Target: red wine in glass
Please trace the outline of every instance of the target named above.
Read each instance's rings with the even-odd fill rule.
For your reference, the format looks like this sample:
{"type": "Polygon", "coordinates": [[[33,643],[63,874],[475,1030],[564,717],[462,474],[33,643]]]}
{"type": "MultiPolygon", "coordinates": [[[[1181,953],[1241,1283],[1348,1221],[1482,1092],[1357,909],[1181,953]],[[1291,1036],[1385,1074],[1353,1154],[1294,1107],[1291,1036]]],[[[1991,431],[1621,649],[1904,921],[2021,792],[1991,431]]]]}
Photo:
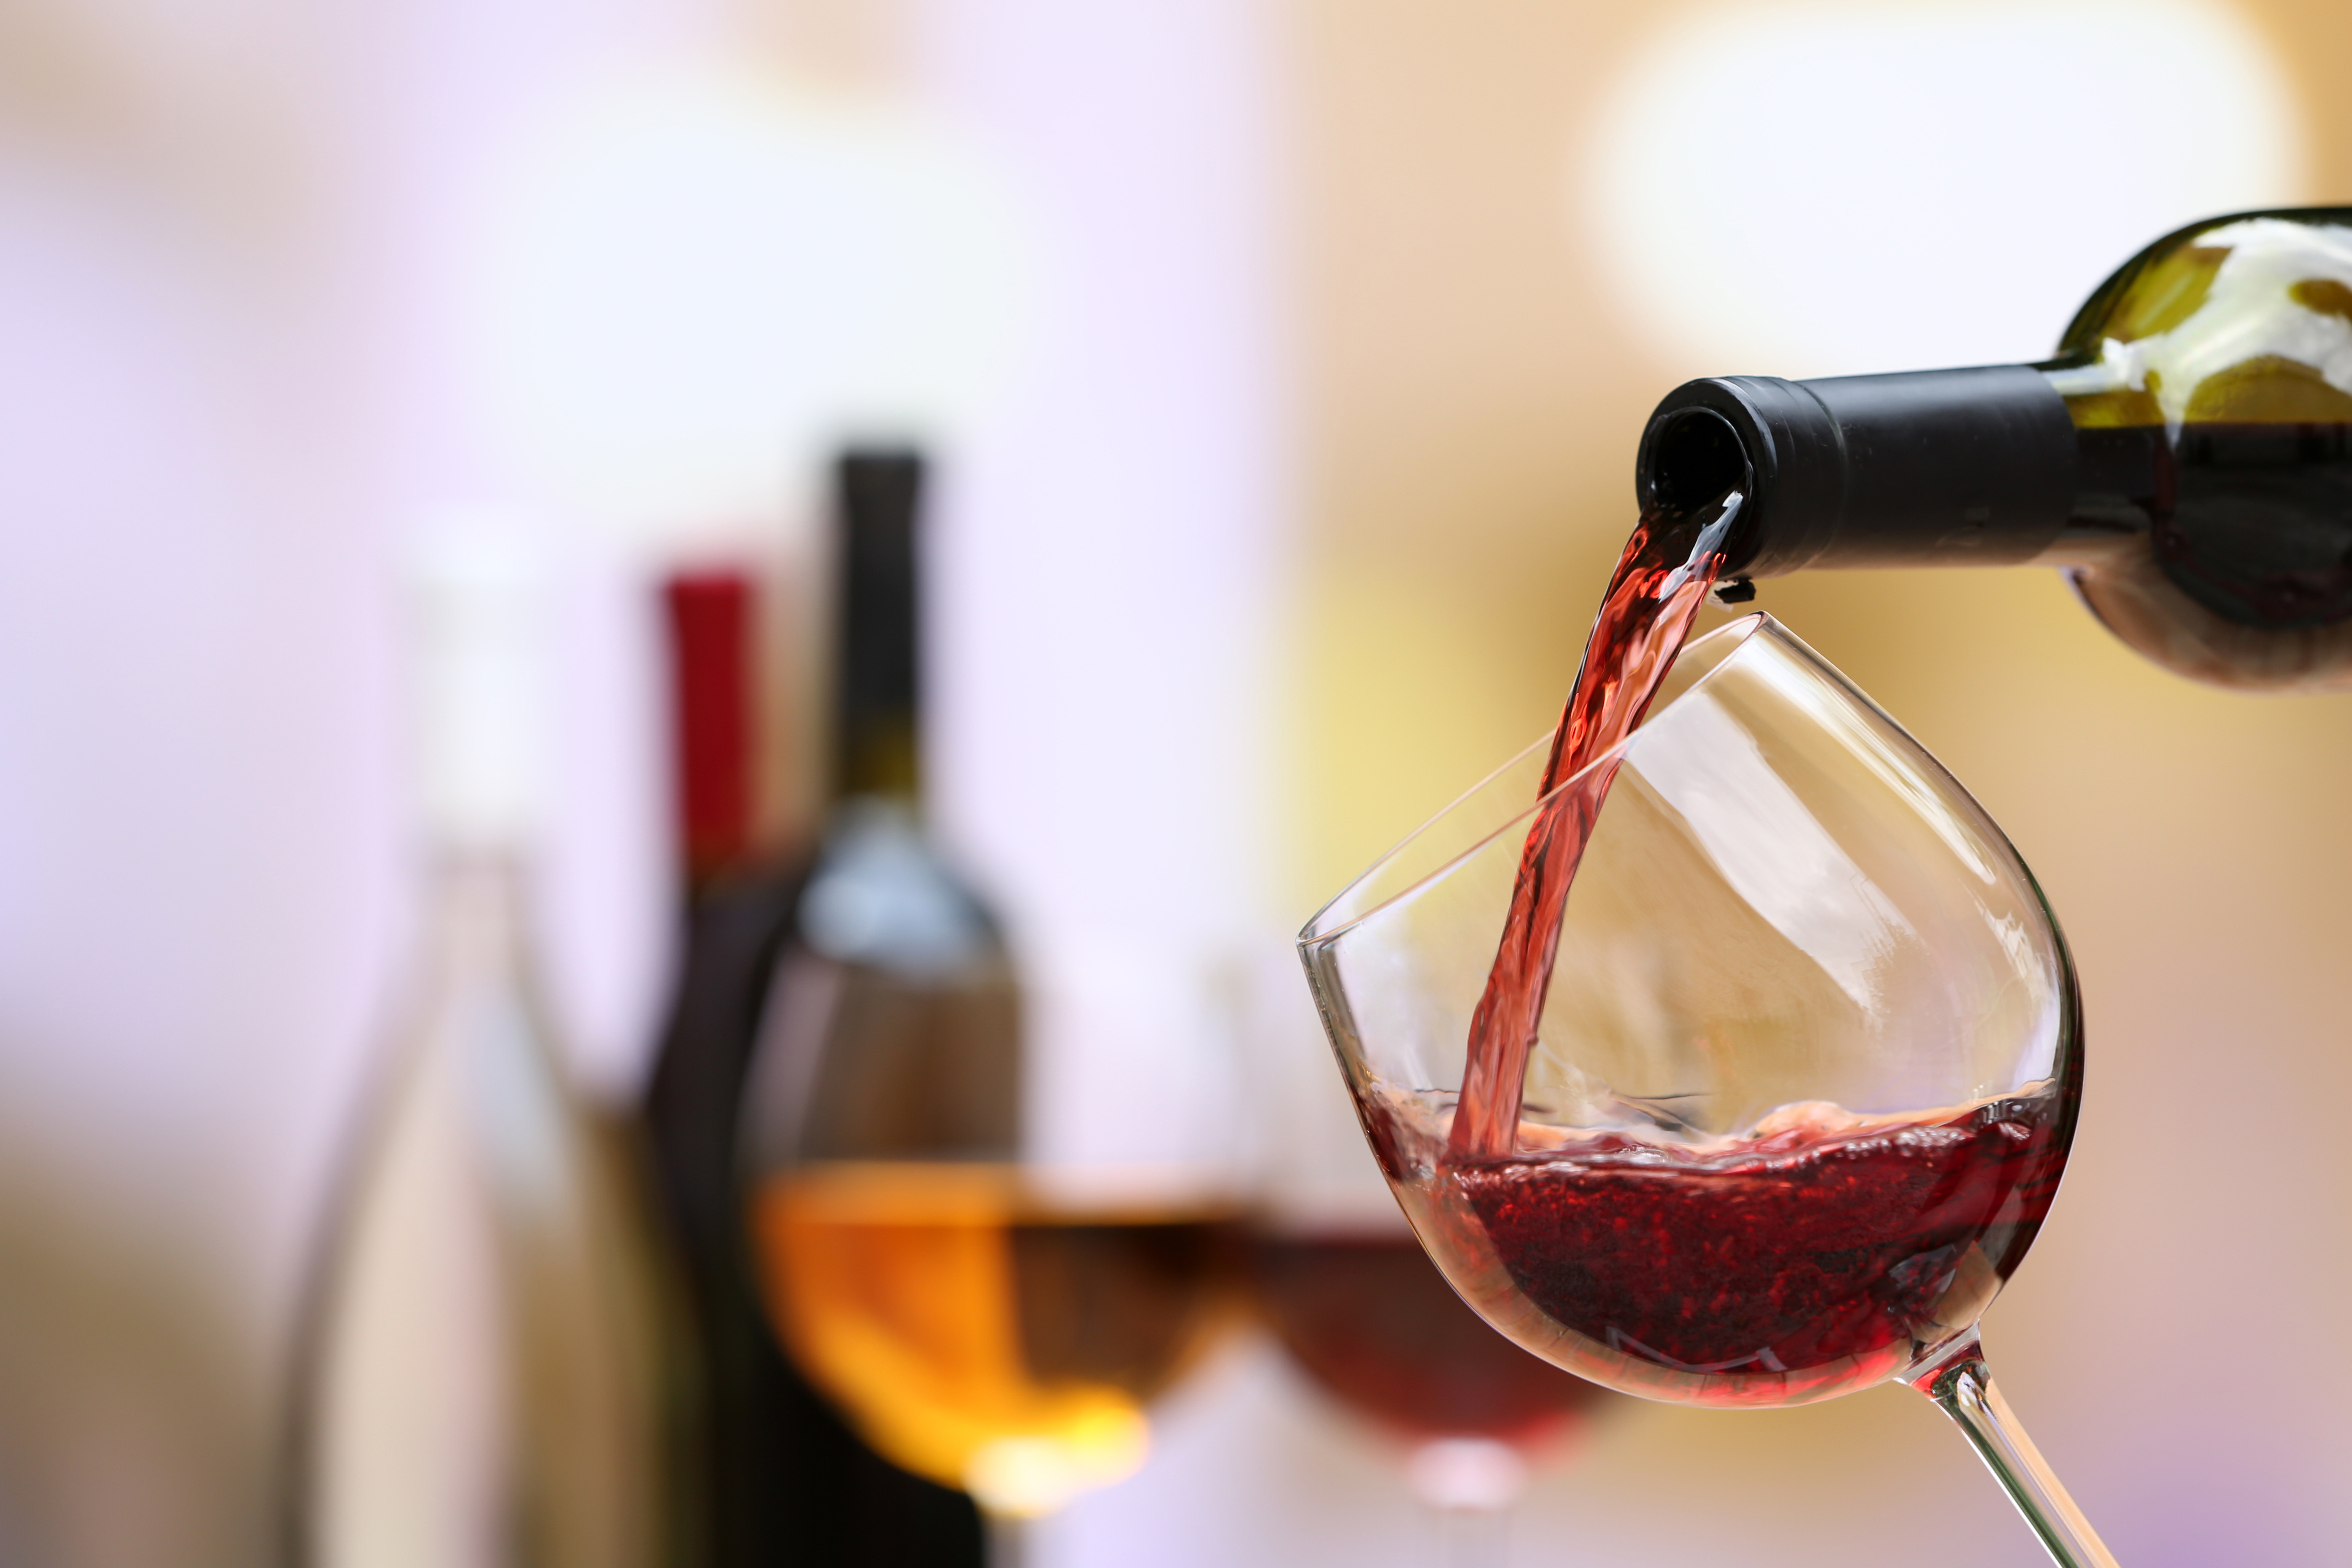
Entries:
{"type": "Polygon", "coordinates": [[[2063,1169],[2073,1100],[2053,1092],[1961,1110],[1947,1121],[1867,1123],[1833,1107],[1785,1109],[1746,1137],[1693,1148],[1607,1134],[1532,1154],[1518,1152],[1520,1089],[1544,1005],[1567,898],[1616,768],[1592,764],[1632,733],[1667,674],[1725,558],[1724,539],[1740,503],[1736,492],[1690,514],[1643,513],[1606,593],[1539,788],[1550,799],[1528,829],[1502,942],[1474,1017],[1465,1071],[1445,1155],[1451,1199],[1431,1218],[1451,1231],[1456,1255],[1491,1255],[1515,1297],[1549,1321],[1623,1355],[1630,1382],[1659,1373],[1659,1393],[1701,1404],[1822,1398],[1876,1383],[1974,1317],[2030,1247],[2063,1169]]]}
{"type": "Polygon", "coordinates": [[[2059,1092],[1997,1100],[1948,1120],[1826,1128],[1799,1107],[1767,1121],[1783,1127],[1700,1152],[1608,1133],[1544,1153],[1454,1165],[1454,1224],[1474,1221],[1516,1294],[1553,1322],[1622,1355],[1628,1381],[1654,1377],[1660,1393],[1686,1403],[1809,1402],[1874,1385],[1911,1362],[1919,1350],[1969,1326],[2030,1248],[2059,1185],[2073,1118],[2059,1092]]]}
{"type": "Polygon", "coordinates": [[[1724,628],[1691,689],[1644,738],[1634,737],[1723,562],[1722,527],[1738,502],[1729,494],[1696,517],[1646,515],[1619,563],[1531,809],[1515,767],[1499,772],[1335,898],[1301,934],[1300,952],[1372,1149],[1424,1246],[1465,1300],[1522,1348],[1619,1391],[1688,1405],[1795,1405],[1901,1378],[1950,1414],[2063,1568],[2113,1568],[2113,1559],[2019,1429],[1986,1371],[1976,1325],[2046,1217],[2080,1105],[2082,1026],[2075,973],[2045,899],[2000,830],[1946,770],[1810,649],[1764,617],[1724,628]],[[1462,1019],[1458,1080],[1428,1037],[1433,1018],[1462,1019]],[[1625,799],[1593,847],[1603,797],[1618,784],[1625,799]],[[1530,1075],[1547,1004],[1558,1015],[1530,1075]],[[1581,876],[1592,899],[1572,908],[1569,885],[1581,876]]]}

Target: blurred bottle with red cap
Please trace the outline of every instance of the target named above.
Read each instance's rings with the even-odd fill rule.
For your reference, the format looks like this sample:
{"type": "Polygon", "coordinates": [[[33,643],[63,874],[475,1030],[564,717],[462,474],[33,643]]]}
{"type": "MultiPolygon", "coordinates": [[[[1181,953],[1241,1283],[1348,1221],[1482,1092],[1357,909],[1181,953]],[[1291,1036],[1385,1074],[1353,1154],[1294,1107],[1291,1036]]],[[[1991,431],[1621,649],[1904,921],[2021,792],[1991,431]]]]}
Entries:
{"type": "Polygon", "coordinates": [[[684,1259],[702,1361],[701,1481],[697,1497],[713,1568],[775,1568],[779,1563],[975,1566],[982,1558],[978,1516],[962,1494],[916,1478],[877,1457],[810,1388],[778,1346],[745,1237],[739,1138],[750,1068],[783,998],[809,870],[807,850],[766,826],[774,780],[763,780],[775,661],[762,658],[762,574],[749,564],[679,570],[662,587],[670,657],[675,827],[683,882],[686,933],[678,981],[644,1107],[664,1213],[684,1259]]]}

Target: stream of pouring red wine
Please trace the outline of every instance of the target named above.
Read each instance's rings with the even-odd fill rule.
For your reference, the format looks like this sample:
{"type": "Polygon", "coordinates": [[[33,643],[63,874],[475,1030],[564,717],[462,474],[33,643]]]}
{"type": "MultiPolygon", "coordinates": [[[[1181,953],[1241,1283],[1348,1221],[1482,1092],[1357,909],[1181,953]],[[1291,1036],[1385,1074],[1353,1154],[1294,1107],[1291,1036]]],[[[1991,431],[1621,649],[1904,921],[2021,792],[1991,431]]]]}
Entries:
{"type": "Polygon", "coordinates": [[[1528,1058],[1544,1006],[1568,892],[1614,773],[1615,761],[1577,776],[1632,733],[1692,629],[1697,611],[1724,564],[1727,537],[1743,499],[1734,490],[1702,507],[1674,514],[1654,506],[1643,513],[1611,580],[1550,752],[1538,798],[1549,799],[1528,831],[1501,943],[1474,1016],[1462,1088],[1448,1141],[1454,1160],[1499,1158],[1513,1152],[1528,1058]]]}

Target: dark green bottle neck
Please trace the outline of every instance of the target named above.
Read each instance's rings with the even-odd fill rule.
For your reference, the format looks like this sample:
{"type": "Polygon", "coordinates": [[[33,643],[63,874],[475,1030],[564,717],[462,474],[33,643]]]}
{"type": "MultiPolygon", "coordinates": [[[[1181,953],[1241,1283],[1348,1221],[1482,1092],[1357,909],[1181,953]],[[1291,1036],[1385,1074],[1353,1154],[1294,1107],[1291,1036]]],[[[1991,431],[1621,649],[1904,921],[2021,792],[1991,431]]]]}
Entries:
{"type": "Polygon", "coordinates": [[[1746,497],[1725,569],[1727,577],[1769,576],[1809,568],[2016,563],[2037,558],[2060,536],[2073,510],[2079,465],[2075,430],[2065,402],[2037,368],[2013,365],[1795,382],[1768,377],[1723,377],[1685,384],[1660,404],[1644,433],[1637,463],[1637,486],[1644,508],[1695,508],[1734,488],[1746,497]]]}
{"type": "Polygon", "coordinates": [[[856,798],[878,797],[918,807],[922,789],[919,517],[923,474],[921,458],[909,452],[858,451],[845,455],[836,468],[838,516],[833,767],[830,795],[835,805],[856,798]]]}

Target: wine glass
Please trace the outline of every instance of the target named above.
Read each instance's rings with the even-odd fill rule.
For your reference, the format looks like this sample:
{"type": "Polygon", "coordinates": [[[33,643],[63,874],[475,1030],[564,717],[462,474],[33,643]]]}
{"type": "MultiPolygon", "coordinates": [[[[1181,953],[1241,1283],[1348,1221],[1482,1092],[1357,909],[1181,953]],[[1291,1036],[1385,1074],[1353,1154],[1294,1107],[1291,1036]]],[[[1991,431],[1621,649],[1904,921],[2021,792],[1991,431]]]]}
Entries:
{"type": "MultiPolygon", "coordinates": [[[[802,897],[799,934],[780,969],[746,1108],[751,1234],[779,1336],[803,1373],[882,1457],[914,1473],[971,1493],[987,1517],[992,1568],[1011,1568],[1020,1558],[1024,1523],[1137,1470],[1149,1449],[1145,1406],[1192,1366],[1235,1314],[1233,1178],[1190,1107],[1164,1092],[1097,1108],[1098,1143],[1057,1137],[1052,1084],[1039,1084],[1034,1023],[993,920],[898,808],[869,800],[843,815],[802,897]]],[[[1127,1009],[1110,1004],[1094,1013],[1115,1034],[1127,1009]]],[[[1095,1055],[1117,1044],[1097,1032],[1095,1055]]]]}
{"type": "Polygon", "coordinates": [[[2053,1198],[2076,1121],[2082,1075],[2081,1011],[2070,956],[2040,889],[1998,826],[1927,752],[1809,647],[1768,616],[1750,616],[1687,646],[1641,728],[1561,791],[1616,768],[1563,915],[1549,990],[1518,1095],[1516,1140],[1500,1154],[1457,1153],[1451,1136],[1473,1016],[1502,931],[1549,740],[1520,754],[1381,859],[1313,919],[1298,943],[1323,1020],[1378,1163],[1431,1257],[1481,1314],[1528,1350],[1619,1391],[1686,1405],[1755,1407],[1802,1405],[1901,1379],[1953,1417],[2061,1565],[2113,1568],[2113,1560],[2002,1402],[1979,1348],[1978,1320],[2027,1251],[2053,1198]]]}
{"type": "Polygon", "coordinates": [[[1461,1300],[1424,1253],[1376,1168],[1365,1157],[1348,1094],[1301,1045],[1321,1035],[1294,970],[1257,998],[1246,1102],[1259,1147],[1249,1225],[1251,1275],[1258,1314],[1293,1364],[1330,1404],[1401,1447],[1405,1481],[1436,1521],[1448,1562],[1482,1568],[1501,1558],[1510,1514],[1536,1463],[1580,1449],[1597,1418],[1621,1396],[1526,1352],[1489,1327],[1461,1300]]]}

